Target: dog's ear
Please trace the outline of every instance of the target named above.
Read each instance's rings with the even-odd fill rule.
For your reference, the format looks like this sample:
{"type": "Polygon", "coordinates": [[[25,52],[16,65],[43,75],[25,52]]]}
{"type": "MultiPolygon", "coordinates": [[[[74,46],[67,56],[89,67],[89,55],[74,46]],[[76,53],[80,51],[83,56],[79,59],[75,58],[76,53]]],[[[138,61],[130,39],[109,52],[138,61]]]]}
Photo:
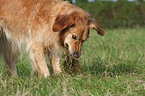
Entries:
{"type": "Polygon", "coordinates": [[[89,22],[89,28],[90,30],[95,29],[96,30],[98,34],[103,36],[105,34],[103,28],[99,25],[101,24],[97,23],[98,22],[94,19],[90,19],[89,22]]]}
{"type": "Polygon", "coordinates": [[[57,17],[54,23],[53,27],[53,31],[56,32],[60,31],[64,29],[69,26],[73,25],[74,23],[73,17],[70,15],[61,15],[57,16],[57,17]]]}

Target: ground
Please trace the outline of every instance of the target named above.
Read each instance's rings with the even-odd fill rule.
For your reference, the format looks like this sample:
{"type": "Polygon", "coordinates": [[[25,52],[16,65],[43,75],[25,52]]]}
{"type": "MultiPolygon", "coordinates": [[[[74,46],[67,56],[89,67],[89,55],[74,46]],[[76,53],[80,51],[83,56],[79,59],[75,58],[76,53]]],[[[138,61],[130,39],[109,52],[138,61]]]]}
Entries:
{"type": "Polygon", "coordinates": [[[91,32],[90,37],[86,42],[84,42],[82,55],[79,60],[82,67],[83,71],[82,73],[75,74],[68,74],[64,72],[57,76],[52,75],[48,78],[38,77],[38,79],[35,75],[31,75],[31,70],[30,61],[27,54],[20,54],[17,64],[18,76],[8,77],[5,72],[5,67],[2,58],[0,60],[0,96],[7,95],[14,95],[18,96],[23,95],[29,96],[32,95],[36,96],[38,95],[43,96],[47,95],[54,96],[78,96],[76,95],[82,96],[86,95],[95,96],[105,96],[109,95],[118,96],[124,95],[122,96],[141,96],[145,95],[145,36],[145,29],[121,29],[107,30],[106,28],[105,32],[106,32],[105,36],[100,36],[94,31],[91,32]]]}

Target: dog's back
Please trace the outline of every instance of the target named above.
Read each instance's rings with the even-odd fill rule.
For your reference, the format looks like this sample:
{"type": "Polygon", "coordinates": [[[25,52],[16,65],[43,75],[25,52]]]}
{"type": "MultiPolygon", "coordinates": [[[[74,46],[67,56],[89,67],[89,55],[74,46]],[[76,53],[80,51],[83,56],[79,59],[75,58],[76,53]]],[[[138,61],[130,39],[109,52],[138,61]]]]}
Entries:
{"type": "MultiPolygon", "coordinates": [[[[14,40],[20,41],[26,37],[30,36],[32,31],[32,26],[34,31],[35,30],[36,31],[37,30],[43,21],[41,21],[41,17],[43,18],[44,16],[42,15],[45,15],[43,8],[45,7],[42,7],[47,5],[47,9],[48,9],[49,5],[51,5],[53,0],[49,0],[47,3],[47,0],[0,0],[0,23],[1,25],[4,29],[6,33],[7,38],[9,38],[13,40],[16,39],[14,40]],[[39,11],[42,10],[43,10],[43,11],[39,11]],[[8,31],[10,32],[7,32],[8,31]]],[[[48,16],[47,16],[46,21],[51,16],[48,16]]],[[[51,13],[47,10],[44,11],[47,11],[48,13],[48,15],[51,13]]]]}

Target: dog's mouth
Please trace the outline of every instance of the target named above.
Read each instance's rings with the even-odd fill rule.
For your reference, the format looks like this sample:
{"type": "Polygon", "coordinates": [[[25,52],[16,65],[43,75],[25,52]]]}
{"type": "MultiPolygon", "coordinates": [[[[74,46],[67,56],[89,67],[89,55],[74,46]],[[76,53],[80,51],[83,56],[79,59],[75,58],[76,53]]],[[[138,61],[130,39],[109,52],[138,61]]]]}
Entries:
{"type": "Polygon", "coordinates": [[[69,46],[66,42],[65,47],[68,52],[69,50],[69,46]]]}
{"type": "Polygon", "coordinates": [[[64,47],[66,50],[66,51],[70,53],[69,50],[69,45],[66,43],[64,43],[64,47]]]}

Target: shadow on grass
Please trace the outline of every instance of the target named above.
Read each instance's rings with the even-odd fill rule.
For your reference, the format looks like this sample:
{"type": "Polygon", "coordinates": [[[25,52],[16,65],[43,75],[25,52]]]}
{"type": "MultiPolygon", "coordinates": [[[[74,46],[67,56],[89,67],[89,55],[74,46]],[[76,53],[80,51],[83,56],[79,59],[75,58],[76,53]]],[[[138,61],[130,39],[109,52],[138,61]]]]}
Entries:
{"type": "Polygon", "coordinates": [[[94,59],[91,65],[89,65],[89,72],[93,75],[99,75],[105,77],[103,76],[107,76],[116,77],[114,76],[118,75],[133,73],[137,73],[141,70],[137,69],[137,65],[135,64],[138,62],[134,61],[127,61],[116,64],[109,64],[105,62],[102,61],[101,58],[97,58],[95,61],[94,59]]]}

